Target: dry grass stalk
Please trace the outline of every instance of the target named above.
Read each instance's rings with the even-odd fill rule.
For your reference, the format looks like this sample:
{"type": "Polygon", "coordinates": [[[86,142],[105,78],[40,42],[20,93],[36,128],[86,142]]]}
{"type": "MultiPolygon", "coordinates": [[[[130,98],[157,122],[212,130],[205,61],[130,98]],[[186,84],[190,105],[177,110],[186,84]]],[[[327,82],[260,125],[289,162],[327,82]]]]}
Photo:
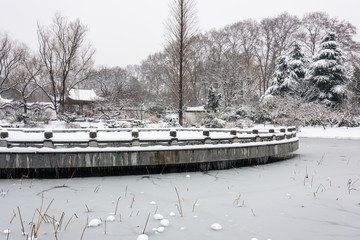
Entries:
{"type": "Polygon", "coordinates": [[[166,165],[164,165],[162,169],[160,174],[164,174],[163,173],[166,167],[166,165]]]}
{"type": "Polygon", "coordinates": [[[86,229],[88,224],[88,219],[87,222],[82,232],[82,234],[80,240],[82,240],[86,229]]]}
{"type": "Polygon", "coordinates": [[[131,208],[132,208],[135,200],[135,194],[131,194],[132,196],[132,201],[130,207],[131,208]]]}
{"type": "Polygon", "coordinates": [[[127,193],[128,187],[126,184],[125,195],[125,199],[127,197],[127,193]]]}
{"type": "Polygon", "coordinates": [[[87,212],[90,212],[90,210],[87,205],[86,203],[85,206],[87,210],[87,212]]]}
{"type": "Polygon", "coordinates": [[[97,185],[94,190],[94,191],[96,194],[99,190],[101,186],[102,185],[97,185]]]}
{"type": "Polygon", "coordinates": [[[25,233],[24,227],[21,214],[20,209],[21,208],[17,207],[18,208],[20,223],[21,221],[22,233],[25,233]]]}
{"type": "Polygon", "coordinates": [[[193,205],[192,209],[192,213],[194,213],[195,207],[197,203],[198,200],[196,200],[193,205]]]}
{"type": "Polygon", "coordinates": [[[148,214],[146,222],[142,233],[143,235],[145,233],[147,225],[149,220],[150,215],[150,211],[149,214],[148,214]]]}
{"type": "Polygon", "coordinates": [[[11,224],[13,220],[16,216],[16,214],[13,210],[13,216],[9,223],[10,224],[11,224]]]}
{"type": "Polygon", "coordinates": [[[105,236],[107,232],[106,231],[107,227],[106,229],[106,219],[104,222],[105,229],[104,232],[105,236]]]}
{"type": "Polygon", "coordinates": [[[122,218],[120,213],[119,215],[120,219],[120,222],[122,222],[122,218]]]}
{"type": "Polygon", "coordinates": [[[325,154],[324,152],[319,162],[318,160],[317,163],[319,165],[323,162],[325,154]]]}
{"type": "Polygon", "coordinates": [[[176,187],[174,187],[177,195],[179,205],[178,206],[179,213],[182,218],[183,216],[182,208],[180,198],[178,191],[176,187]]]}
{"type": "Polygon", "coordinates": [[[255,215],[254,210],[251,208],[251,210],[254,217],[255,215]]]}
{"type": "Polygon", "coordinates": [[[58,230],[58,226],[56,226],[56,221],[53,215],[52,222],[54,231],[55,239],[58,240],[57,235],[58,230]]]}
{"type": "Polygon", "coordinates": [[[314,197],[316,197],[318,192],[320,189],[320,187],[322,187],[322,191],[325,190],[326,192],[326,189],[323,184],[320,184],[315,192],[313,193],[314,197]]]}
{"type": "Polygon", "coordinates": [[[64,231],[66,230],[69,224],[73,217],[73,215],[72,215],[65,226],[64,231]]]}
{"type": "Polygon", "coordinates": [[[156,214],[158,209],[158,207],[157,205],[154,213],[155,214],[156,214]]]}
{"type": "Polygon", "coordinates": [[[239,202],[241,195],[240,193],[237,198],[233,201],[233,205],[234,205],[238,206],[239,204],[239,202]]]}
{"type": "Polygon", "coordinates": [[[78,169],[75,169],[72,174],[70,178],[70,181],[72,179],[75,174],[77,170],[78,169]]]}
{"type": "Polygon", "coordinates": [[[310,187],[312,188],[314,177],[314,175],[312,175],[311,183],[310,187]]]}
{"type": "Polygon", "coordinates": [[[61,230],[62,225],[64,218],[65,214],[63,211],[59,221],[59,230],[61,230]]]}
{"type": "Polygon", "coordinates": [[[350,179],[349,179],[347,184],[349,195],[353,189],[354,190],[357,191],[357,189],[352,187],[354,186],[353,185],[360,179],[358,179],[354,181],[353,181],[350,179]]]}
{"type": "Polygon", "coordinates": [[[147,166],[145,167],[148,175],[150,175],[150,173],[147,166]]]}
{"type": "Polygon", "coordinates": [[[233,165],[232,168],[237,172],[235,173],[239,174],[239,172],[233,165]]]}
{"type": "Polygon", "coordinates": [[[116,206],[114,214],[115,216],[117,213],[118,205],[121,198],[121,195],[117,200],[116,206]]]}

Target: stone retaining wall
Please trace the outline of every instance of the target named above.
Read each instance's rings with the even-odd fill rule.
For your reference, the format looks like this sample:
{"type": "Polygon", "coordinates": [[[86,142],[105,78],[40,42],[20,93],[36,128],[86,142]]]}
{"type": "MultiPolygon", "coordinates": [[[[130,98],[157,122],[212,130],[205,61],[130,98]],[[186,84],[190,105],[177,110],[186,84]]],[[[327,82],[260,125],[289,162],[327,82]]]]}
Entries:
{"type": "Polygon", "coordinates": [[[298,149],[298,137],[292,137],[294,138],[277,141],[272,141],[252,143],[212,144],[188,146],[149,147],[113,148],[98,149],[94,148],[84,149],[66,149],[58,150],[42,148],[37,150],[28,149],[16,150],[9,148],[7,152],[0,152],[0,178],[19,177],[34,177],[57,178],[62,177],[85,176],[121,175],[132,174],[146,174],[183,171],[205,171],[215,169],[224,169],[234,167],[256,164],[264,164],[270,161],[274,161],[278,157],[290,154],[298,149]]]}

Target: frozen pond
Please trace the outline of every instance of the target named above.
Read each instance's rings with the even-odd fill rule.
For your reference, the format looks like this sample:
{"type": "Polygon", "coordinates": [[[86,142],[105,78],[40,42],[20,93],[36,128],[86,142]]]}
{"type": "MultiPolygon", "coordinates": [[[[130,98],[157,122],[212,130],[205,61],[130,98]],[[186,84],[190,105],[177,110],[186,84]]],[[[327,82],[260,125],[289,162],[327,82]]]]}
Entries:
{"type": "Polygon", "coordinates": [[[200,173],[184,173],[157,175],[62,179],[51,180],[43,179],[0,179],[0,228],[1,232],[0,239],[24,239],[19,213],[20,210],[25,232],[30,236],[33,221],[39,239],[84,239],[135,239],[143,232],[148,215],[151,214],[145,232],[150,239],[215,239],[314,239],[360,239],[360,144],[360,140],[346,140],[302,138],[300,142],[300,148],[293,159],[266,165],[200,173]],[[92,219],[102,219],[100,226],[84,228],[92,219]],[[167,223],[154,218],[155,213],[161,214],[168,222],[168,226],[159,227],[167,223]],[[60,222],[59,230],[55,236],[56,225],[50,217],[60,222]],[[178,214],[180,209],[176,189],[179,195],[183,217],[178,214]],[[103,222],[110,216],[115,216],[115,221],[103,222]],[[211,225],[216,223],[213,227],[221,226],[221,230],[212,230],[211,225]],[[6,229],[11,230],[8,235],[6,229]],[[42,213],[43,219],[38,215],[42,213]]]}

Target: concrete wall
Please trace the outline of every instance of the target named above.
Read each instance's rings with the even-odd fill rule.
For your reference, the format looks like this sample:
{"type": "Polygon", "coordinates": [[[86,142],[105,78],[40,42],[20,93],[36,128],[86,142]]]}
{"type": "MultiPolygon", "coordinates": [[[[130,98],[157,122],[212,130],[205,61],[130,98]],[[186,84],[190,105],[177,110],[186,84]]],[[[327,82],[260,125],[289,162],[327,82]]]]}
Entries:
{"type": "Polygon", "coordinates": [[[13,177],[20,177],[25,174],[31,177],[47,177],[45,178],[69,177],[76,172],[75,176],[102,175],[118,175],[144,173],[151,173],[183,171],[185,165],[195,171],[200,170],[222,169],[253,164],[262,164],[266,163],[273,157],[289,154],[298,149],[298,138],[293,138],[289,140],[266,142],[262,142],[258,144],[228,144],[208,145],[193,147],[169,147],[158,150],[155,148],[144,149],[138,146],[138,150],[123,150],[119,149],[96,151],[57,151],[17,152],[0,152],[0,178],[8,178],[10,174],[13,177]],[[152,172],[148,172],[150,168],[152,172]]]}

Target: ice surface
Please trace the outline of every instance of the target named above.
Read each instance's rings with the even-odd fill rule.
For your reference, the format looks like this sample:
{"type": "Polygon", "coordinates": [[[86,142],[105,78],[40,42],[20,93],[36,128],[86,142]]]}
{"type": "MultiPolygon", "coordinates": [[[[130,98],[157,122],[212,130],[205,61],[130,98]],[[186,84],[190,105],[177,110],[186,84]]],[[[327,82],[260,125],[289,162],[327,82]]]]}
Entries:
{"type": "MultiPolygon", "coordinates": [[[[58,239],[80,239],[87,222],[93,219],[104,219],[117,208],[114,222],[107,222],[105,236],[105,224],[92,228],[85,228],[83,239],[91,240],[100,239],[135,239],[142,234],[149,214],[177,212],[171,219],[171,223],[163,233],[151,231],[160,227],[159,221],[150,217],[145,230],[148,239],[215,239],[281,239],[354,240],[360,239],[360,137],[358,129],[339,129],[303,128],[300,134],[306,136],[339,137],[343,131],[343,137],[355,139],[357,134],[359,140],[307,138],[300,138],[300,148],[292,159],[265,165],[230,169],[228,170],[191,173],[191,178],[186,178],[186,173],[164,174],[140,176],[125,176],[61,179],[0,179],[0,190],[7,193],[0,196],[0,229],[10,229],[9,240],[24,240],[17,207],[19,207],[26,232],[31,233],[30,222],[38,223],[39,215],[36,210],[40,210],[43,214],[51,202],[46,216],[54,217],[58,222],[64,212],[61,228],[57,233],[58,239]],[[179,204],[174,187],[176,187],[180,197],[183,217],[178,214],[179,204]],[[222,226],[222,231],[213,231],[210,227],[215,222],[222,226]],[[118,207],[115,200],[121,196],[118,207]],[[156,201],[156,205],[149,205],[150,201],[156,201]],[[194,208],[196,202],[201,203],[194,208]]],[[[52,221],[41,223],[38,234],[38,239],[55,239],[52,221]]]]}

